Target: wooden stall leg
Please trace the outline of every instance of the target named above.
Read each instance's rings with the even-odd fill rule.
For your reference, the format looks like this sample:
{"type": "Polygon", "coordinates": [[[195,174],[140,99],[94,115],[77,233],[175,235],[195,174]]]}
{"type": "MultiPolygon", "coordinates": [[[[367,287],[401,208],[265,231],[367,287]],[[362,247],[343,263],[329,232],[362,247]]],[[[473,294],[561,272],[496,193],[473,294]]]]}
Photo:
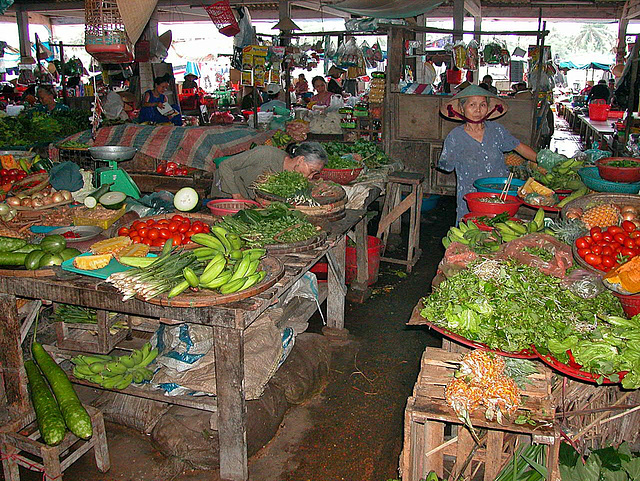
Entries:
{"type": "Polygon", "coordinates": [[[423,184],[421,183],[415,187],[416,191],[416,198],[410,212],[410,225],[408,245],[407,266],[407,272],[411,272],[413,267],[417,261],[421,254],[419,246],[420,236],[420,231],[421,211],[423,195],[423,184]]]}
{"type": "Polygon", "coordinates": [[[346,236],[342,236],[327,253],[327,258],[329,262],[328,278],[327,289],[328,287],[327,308],[327,326],[331,328],[344,329],[344,312],[346,289],[344,278],[345,274],[346,236]]]}
{"type": "MultiPolygon", "coordinates": [[[[445,424],[440,422],[435,422],[427,420],[425,423],[424,444],[425,448],[424,453],[428,453],[434,449],[439,447],[444,441],[444,430],[445,424]]],[[[432,454],[423,461],[425,468],[421,474],[421,477],[415,479],[422,479],[422,477],[426,477],[430,471],[435,471],[439,478],[443,477],[444,469],[444,456],[442,450],[441,450],[432,454]]]]}
{"type": "Polygon", "coordinates": [[[24,369],[22,351],[20,339],[20,324],[16,304],[16,297],[12,295],[0,294],[0,365],[3,370],[6,397],[8,406],[18,412],[26,411],[29,402],[28,398],[26,374],[24,369]]]}
{"type": "Polygon", "coordinates": [[[20,481],[19,466],[16,460],[10,456],[14,454],[18,454],[19,450],[9,444],[5,443],[3,438],[2,447],[2,455],[3,457],[2,462],[4,477],[4,481],[20,481]]]}
{"type": "Polygon", "coordinates": [[[50,447],[46,446],[41,449],[43,464],[45,472],[44,481],[59,481],[62,477],[62,471],[60,461],[60,451],[55,447],[50,447]]]}
{"type": "Polygon", "coordinates": [[[483,481],[493,481],[496,477],[500,470],[502,462],[503,448],[503,443],[504,435],[503,431],[493,430],[488,430],[487,435],[485,469],[483,481]]]}
{"type": "MultiPolygon", "coordinates": [[[[455,476],[459,475],[463,465],[475,445],[475,442],[467,428],[459,427],[458,432],[458,439],[456,457],[456,461],[453,472],[455,476]]],[[[473,463],[469,463],[463,474],[468,476],[471,472],[472,466],[473,463]]]]}
{"type": "Polygon", "coordinates": [[[368,282],[368,248],[367,225],[367,220],[365,216],[355,227],[354,231],[355,235],[357,272],[356,279],[352,281],[348,295],[348,299],[353,302],[363,303],[369,295],[368,282]]]}
{"type": "Polygon", "coordinates": [[[106,434],[103,417],[101,415],[92,419],[94,432],[93,435],[96,439],[94,445],[94,455],[97,468],[101,472],[107,472],[110,468],[110,460],[106,434]]]}
{"type": "Polygon", "coordinates": [[[218,431],[220,451],[220,475],[222,479],[233,481],[244,481],[248,480],[246,429],[246,409],[244,391],[244,332],[240,329],[213,327],[215,362],[216,386],[218,405],[218,431]]]}

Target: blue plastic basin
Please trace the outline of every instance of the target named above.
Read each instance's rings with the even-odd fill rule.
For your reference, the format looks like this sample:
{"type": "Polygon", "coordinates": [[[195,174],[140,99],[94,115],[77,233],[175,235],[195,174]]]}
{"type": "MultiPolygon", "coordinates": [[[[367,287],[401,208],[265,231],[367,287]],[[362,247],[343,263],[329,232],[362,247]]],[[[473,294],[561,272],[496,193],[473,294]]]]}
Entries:
{"type": "MultiPolygon", "coordinates": [[[[478,192],[501,193],[508,179],[505,177],[488,177],[486,178],[479,178],[473,184],[478,192]]],[[[524,185],[525,181],[514,178],[512,180],[508,195],[517,196],[517,192],[518,188],[524,185]]]]}

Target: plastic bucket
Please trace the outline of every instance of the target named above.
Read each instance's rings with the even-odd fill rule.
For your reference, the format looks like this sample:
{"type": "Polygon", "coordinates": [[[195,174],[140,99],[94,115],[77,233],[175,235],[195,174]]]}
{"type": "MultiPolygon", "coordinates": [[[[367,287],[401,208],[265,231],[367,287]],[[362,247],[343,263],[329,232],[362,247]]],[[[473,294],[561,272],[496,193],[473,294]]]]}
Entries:
{"type": "Polygon", "coordinates": [[[612,293],[619,299],[623,309],[624,313],[630,318],[640,313],[640,294],[630,295],[624,295],[614,292],[612,293]]]}
{"type": "Polygon", "coordinates": [[[589,104],[589,118],[594,121],[607,121],[609,111],[611,107],[602,100],[601,102],[595,101],[589,104]]]}
{"type": "Polygon", "coordinates": [[[462,82],[463,75],[463,71],[461,70],[455,70],[448,69],[446,72],[447,83],[456,85],[462,82]]]}
{"type": "MultiPolygon", "coordinates": [[[[368,236],[368,285],[374,284],[377,280],[380,264],[381,250],[383,245],[381,240],[379,238],[372,236],[368,236]]],[[[350,283],[356,278],[357,274],[356,247],[347,246],[346,251],[346,258],[345,265],[346,269],[345,276],[347,285],[350,283]]]]}

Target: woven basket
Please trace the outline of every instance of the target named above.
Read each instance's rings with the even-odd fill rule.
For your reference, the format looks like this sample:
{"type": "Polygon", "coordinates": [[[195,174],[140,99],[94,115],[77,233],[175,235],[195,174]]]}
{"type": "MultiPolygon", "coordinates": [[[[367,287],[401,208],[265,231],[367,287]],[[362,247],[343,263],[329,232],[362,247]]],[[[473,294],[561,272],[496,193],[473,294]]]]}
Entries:
{"type": "Polygon", "coordinates": [[[213,215],[217,216],[221,216],[234,214],[244,209],[256,207],[260,207],[259,203],[254,201],[248,200],[224,199],[216,199],[208,202],[207,205],[213,215]]]}
{"type": "Polygon", "coordinates": [[[598,171],[598,167],[586,167],[579,169],[578,173],[586,186],[591,189],[598,192],[637,194],[640,190],[640,182],[632,183],[627,183],[613,182],[602,179],[598,171]]]}
{"type": "Polygon", "coordinates": [[[339,184],[344,185],[348,184],[357,178],[360,174],[363,169],[361,166],[360,168],[348,169],[331,169],[323,168],[319,175],[322,179],[335,182],[339,184]]]}
{"type": "Polygon", "coordinates": [[[562,219],[566,219],[566,212],[570,209],[577,208],[585,210],[587,208],[606,203],[612,203],[618,205],[618,206],[631,205],[640,210],[640,196],[631,194],[615,193],[597,193],[595,194],[589,194],[571,201],[562,208],[561,215],[562,219]]]}

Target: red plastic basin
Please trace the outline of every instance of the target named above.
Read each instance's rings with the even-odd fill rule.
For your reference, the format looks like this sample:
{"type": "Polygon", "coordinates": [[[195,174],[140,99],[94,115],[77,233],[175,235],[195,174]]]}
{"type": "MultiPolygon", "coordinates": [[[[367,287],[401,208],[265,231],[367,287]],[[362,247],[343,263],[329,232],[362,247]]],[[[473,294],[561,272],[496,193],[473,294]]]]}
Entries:
{"type": "Polygon", "coordinates": [[[614,292],[612,293],[619,299],[623,309],[624,313],[630,318],[640,313],[640,294],[630,295],[624,295],[614,292]]]}
{"type": "Polygon", "coordinates": [[[496,215],[506,211],[511,216],[515,216],[522,202],[518,197],[507,195],[504,203],[483,202],[479,199],[494,198],[498,199],[501,195],[496,193],[474,192],[464,194],[464,199],[467,203],[470,213],[478,215],[488,215],[492,214],[496,215]]]}
{"type": "Polygon", "coordinates": [[[623,183],[631,183],[640,181],[640,159],[629,157],[608,157],[597,160],[596,163],[601,178],[609,181],[623,183]],[[616,161],[632,161],[636,163],[638,167],[616,167],[608,165],[610,163],[616,161]]]}

